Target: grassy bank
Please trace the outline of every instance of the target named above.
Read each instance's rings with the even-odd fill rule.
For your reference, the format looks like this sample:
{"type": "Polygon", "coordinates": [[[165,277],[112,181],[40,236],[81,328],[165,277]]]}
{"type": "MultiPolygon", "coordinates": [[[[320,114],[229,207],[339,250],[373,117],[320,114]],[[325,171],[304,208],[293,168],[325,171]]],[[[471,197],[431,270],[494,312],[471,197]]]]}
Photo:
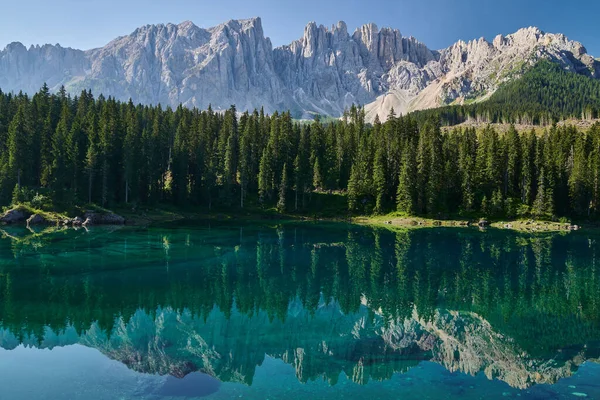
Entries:
{"type": "MultiPolygon", "coordinates": [[[[387,215],[388,216],[370,216],[356,217],[352,221],[359,224],[368,225],[392,227],[412,227],[416,228],[421,227],[456,227],[461,228],[478,227],[479,219],[445,219],[443,220],[419,217],[387,215]]],[[[524,232],[556,232],[561,231],[566,232],[573,229],[573,225],[570,223],[547,221],[541,221],[529,219],[524,219],[520,220],[499,220],[489,221],[488,227],[500,229],[507,229],[524,232]]],[[[582,228],[577,224],[577,229],[582,228]]]]}

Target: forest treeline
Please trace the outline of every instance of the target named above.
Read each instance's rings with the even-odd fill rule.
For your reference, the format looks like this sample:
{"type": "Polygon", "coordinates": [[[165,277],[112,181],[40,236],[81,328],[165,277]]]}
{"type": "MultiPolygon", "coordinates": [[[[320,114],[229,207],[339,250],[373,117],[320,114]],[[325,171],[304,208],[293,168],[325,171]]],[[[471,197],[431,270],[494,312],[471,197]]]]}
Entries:
{"type": "Polygon", "coordinates": [[[600,80],[580,74],[567,71],[557,64],[546,60],[541,60],[532,67],[527,68],[521,77],[510,80],[503,84],[485,101],[468,104],[470,99],[463,105],[455,105],[415,112],[416,117],[421,120],[432,118],[440,120],[442,124],[452,126],[468,121],[474,121],[482,123],[509,123],[547,126],[566,119],[582,119],[586,120],[600,118],[600,80]]]}
{"type": "Polygon", "coordinates": [[[494,217],[541,216],[596,217],[600,216],[600,125],[585,132],[569,127],[550,126],[541,136],[533,132],[519,133],[513,128],[502,134],[489,127],[480,131],[470,128],[442,132],[439,121],[391,114],[385,122],[366,123],[363,109],[353,106],[339,122],[322,123],[318,120],[308,123],[294,122],[289,112],[266,115],[261,111],[239,114],[233,106],[225,112],[180,108],[175,109],[138,105],[100,96],[96,98],[87,90],[72,99],[64,90],[52,95],[46,86],[33,96],[0,93],[0,205],[27,201],[42,208],[58,204],[166,204],[199,206],[204,208],[237,209],[246,207],[249,198],[266,208],[277,207],[279,211],[300,212],[309,207],[314,191],[339,191],[347,193],[348,209],[339,210],[340,214],[361,214],[398,212],[421,215],[460,214],[494,217]]]}

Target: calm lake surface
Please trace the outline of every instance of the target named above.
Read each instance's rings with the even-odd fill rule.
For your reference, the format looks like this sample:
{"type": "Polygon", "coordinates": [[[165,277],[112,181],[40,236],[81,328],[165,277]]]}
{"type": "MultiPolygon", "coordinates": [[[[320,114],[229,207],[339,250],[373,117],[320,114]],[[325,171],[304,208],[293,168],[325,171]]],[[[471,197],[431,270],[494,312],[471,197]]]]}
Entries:
{"type": "Polygon", "coordinates": [[[140,228],[102,228],[57,231],[2,227],[0,234],[0,399],[150,399],[428,399],[443,398],[600,399],[600,236],[594,232],[536,235],[465,229],[424,229],[392,231],[340,224],[283,224],[218,223],[201,221],[140,228]]]}

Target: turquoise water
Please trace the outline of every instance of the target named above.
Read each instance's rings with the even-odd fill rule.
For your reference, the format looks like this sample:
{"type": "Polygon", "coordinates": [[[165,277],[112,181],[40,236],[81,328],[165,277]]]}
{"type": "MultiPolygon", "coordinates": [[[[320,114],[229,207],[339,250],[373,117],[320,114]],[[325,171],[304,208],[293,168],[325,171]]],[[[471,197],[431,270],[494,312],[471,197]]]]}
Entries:
{"type": "Polygon", "coordinates": [[[48,229],[40,231],[3,227],[0,240],[0,399],[293,399],[556,398],[600,398],[600,237],[593,233],[529,235],[493,230],[485,232],[468,229],[425,229],[392,231],[340,224],[306,223],[278,225],[201,221],[140,228],[48,229]]]}

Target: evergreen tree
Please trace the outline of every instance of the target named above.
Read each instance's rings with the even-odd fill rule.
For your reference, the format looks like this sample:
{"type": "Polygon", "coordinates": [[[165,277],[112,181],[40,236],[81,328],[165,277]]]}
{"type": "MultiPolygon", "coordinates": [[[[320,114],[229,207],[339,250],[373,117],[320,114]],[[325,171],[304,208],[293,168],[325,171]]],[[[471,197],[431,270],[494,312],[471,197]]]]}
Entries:
{"type": "Polygon", "coordinates": [[[572,161],[571,171],[568,183],[569,185],[569,193],[571,200],[571,207],[576,214],[582,216],[587,215],[590,201],[589,190],[589,169],[587,153],[588,141],[588,137],[581,135],[577,138],[575,145],[572,149],[570,158],[572,161]]]}
{"type": "Polygon", "coordinates": [[[405,153],[405,156],[400,175],[399,180],[396,197],[397,211],[410,215],[415,213],[416,203],[415,199],[416,185],[416,169],[413,151],[410,151],[411,147],[409,145],[409,151],[405,153]]]}
{"type": "Polygon", "coordinates": [[[127,124],[126,133],[124,141],[123,161],[124,167],[125,183],[125,203],[129,203],[131,195],[136,198],[138,194],[140,174],[141,174],[140,161],[141,157],[140,150],[142,147],[142,141],[139,116],[137,111],[130,100],[127,111],[127,124]]]}
{"type": "Polygon", "coordinates": [[[23,182],[29,178],[27,175],[29,171],[31,153],[30,151],[32,128],[26,112],[24,104],[20,104],[16,113],[9,126],[7,143],[9,158],[8,165],[14,177],[18,187],[20,188],[23,182]]]}
{"type": "Polygon", "coordinates": [[[384,213],[385,208],[386,190],[387,189],[386,182],[386,178],[387,174],[385,169],[386,165],[383,154],[384,149],[380,147],[376,152],[375,157],[374,163],[373,178],[373,190],[374,188],[376,202],[375,203],[375,213],[380,214],[384,213]]]}
{"type": "Polygon", "coordinates": [[[286,199],[287,195],[288,185],[287,168],[287,164],[284,164],[282,172],[282,177],[279,186],[279,197],[277,205],[277,210],[280,212],[286,212],[287,203],[286,199]]]}

